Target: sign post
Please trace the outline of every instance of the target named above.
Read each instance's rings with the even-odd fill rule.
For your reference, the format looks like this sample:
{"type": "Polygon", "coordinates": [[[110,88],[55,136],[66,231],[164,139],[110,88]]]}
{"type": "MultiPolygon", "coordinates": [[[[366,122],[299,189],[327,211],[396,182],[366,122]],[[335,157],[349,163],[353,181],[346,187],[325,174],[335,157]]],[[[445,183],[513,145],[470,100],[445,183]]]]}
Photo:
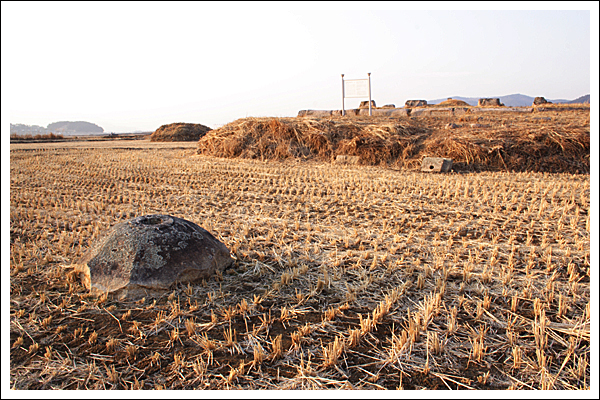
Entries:
{"type": "Polygon", "coordinates": [[[368,97],[369,101],[369,116],[372,116],[371,93],[371,82],[370,78],[371,74],[369,71],[368,75],[368,79],[344,79],[344,74],[341,74],[342,78],[342,116],[346,115],[345,114],[345,98],[363,98],[368,97]]]}
{"type": "Polygon", "coordinates": [[[368,83],[369,101],[369,116],[372,116],[372,109],[371,92],[371,80],[370,78],[371,74],[369,71],[368,76],[368,83]]]}
{"type": "Polygon", "coordinates": [[[342,116],[345,116],[345,103],[344,105],[345,91],[344,78],[344,74],[341,74],[342,80],[342,116]]]}

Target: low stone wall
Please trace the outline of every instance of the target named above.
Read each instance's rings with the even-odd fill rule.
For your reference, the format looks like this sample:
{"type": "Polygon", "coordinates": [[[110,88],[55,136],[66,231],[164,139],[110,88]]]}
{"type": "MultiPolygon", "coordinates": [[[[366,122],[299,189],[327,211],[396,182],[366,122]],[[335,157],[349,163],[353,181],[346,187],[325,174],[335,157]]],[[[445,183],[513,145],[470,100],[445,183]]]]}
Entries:
{"type": "Polygon", "coordinates": [[[546,107],[542,106],[536,106],[532,108],[537,112],[541,112],[554,111],[558,112],[563,111],[567,111],[586,110],[590,110],[590,108],[589,107],[581,106],[580,107],[574,106],[566,106],[554,107],[550,106],[546,107]]]}
{"type": "Polygon", "coordinates": [[[475,107],[470,109],[470,113],[501,113],[506,112],[529,113],[533,111],[533,107],[501,107],[477,108],[475,107]]]}
{"type": "MultiPolygon", "coordinates": [[[[422,108],[372,108],[372,116],[400,117],[439,116],[460,116],[469,113],[529,113],[533,111],[533,107],[434,107],[426,107],[422,108]]],[[[297,117],[333,117],[342,115],[342,110],[300,110],[297,117]]],[[[349,109],[345,111],[346,116],[369,116],[369,109],[349,109]]],[[[536,110],[545,111],[542,107],[537,107],[536,110]]]]}
{"type": "Polygon", "coordinates": [[[461,115],[467,112],[468,108],[458,107],[430,107],[428,108],[415,108],[410,111],[410,116],[448,116],[461,115]]]}
{"type": "MultiPolygon", "coordinates": [[[[372,109],[372,115],[375,116],[401,117],[405,117],[409,115],[410,109],[401,108],[397,108],[393,109],[389,108],[387,109],[372,109]]],[[[369,115],[369,109],[359,109],[358,115],[362,116],[369,115]]]]}
{"type": "MultiPolygon", "coordinates": [[[[404,117],[408,116],[410,113],[410,109],[398,108],[378,108],[371,110],[373,116],[404,117]]],[[[300,117],[324,117],[341,116],[341,110],[300,110],[297,116],[300,117]]],[[[345,110],[346,116],[368,116],[369,112],[368,108],[366,109],[351,109],[345,110]]]]}

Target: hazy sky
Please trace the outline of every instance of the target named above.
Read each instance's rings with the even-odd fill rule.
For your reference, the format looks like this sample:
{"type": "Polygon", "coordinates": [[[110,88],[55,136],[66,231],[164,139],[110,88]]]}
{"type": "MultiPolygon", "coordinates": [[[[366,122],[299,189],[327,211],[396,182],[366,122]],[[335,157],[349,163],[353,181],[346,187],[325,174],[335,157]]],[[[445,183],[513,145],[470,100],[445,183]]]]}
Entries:
{"type": "MultiPolygon", "coordinates": [[[[518,93],[552,99],[571,99],[593,92],[591,84],[597,85],[598,53],[589,50],[598,46],[598,3],[497,3],[407,3],[180,3],[46,3],[2,2],[2,131],[9,122],[47,126],[50,122],[83,120],[96,123],[108,131],[156,130],[160,125],[175,122],[201,123],[214,128],[245,116],[296,116],[300,109],[341,109],[341,72],[348,78],[366,78],[372,72],[372,98],[380,105],[393,103],[401,107],[407,99],[435,99],[453,96],[486,97],[518,93]],[[564,10],[540,10],[545,6],[564,10]],[[425,10],[443,6],[448,10],[425,10]]],[[[355,108],[362,99],[346,99],[346,108],[355,108]]]]}

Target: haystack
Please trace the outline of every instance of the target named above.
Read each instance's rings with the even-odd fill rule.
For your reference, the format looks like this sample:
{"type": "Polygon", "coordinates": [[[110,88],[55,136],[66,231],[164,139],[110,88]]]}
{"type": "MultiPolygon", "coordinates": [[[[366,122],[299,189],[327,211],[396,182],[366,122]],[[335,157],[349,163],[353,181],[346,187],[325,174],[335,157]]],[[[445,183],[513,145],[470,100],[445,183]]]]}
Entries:
{"type": "Polygon", "coordinates": [[[232,158],[236,157],[266,160],[274,159],[279,160],[291,158],[320,160],[330,162],[339,155],[358,156],[360,165],[374,165],[392,163],[402,157],[402,152],[412,148],[413,144],[426,133],[425,129],[408,120],[401,121],[383,117],[370,118],[357,116],[351,119],[341,118],[247,118],[239,119],[212,131],[198,141],[198,154],[209,155],[232,158]]]}
{"type": "Polygon", "coordinates": [[[173,123],[171,124],[163,125],[154,132],[150,137],[151,141],[167,142],[176,141],[197,141],[209,131],[212,129],[201,124],[185,123],[173,123]]]}

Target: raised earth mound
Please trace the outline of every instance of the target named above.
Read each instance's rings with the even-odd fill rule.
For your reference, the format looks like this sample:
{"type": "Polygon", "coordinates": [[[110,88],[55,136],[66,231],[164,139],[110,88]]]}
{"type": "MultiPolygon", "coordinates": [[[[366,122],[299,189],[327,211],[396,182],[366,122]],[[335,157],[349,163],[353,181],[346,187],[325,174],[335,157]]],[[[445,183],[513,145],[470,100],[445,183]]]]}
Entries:
{"type": "Polygon", "coordinates": [[[454,119],[457,128],[450,130],[444,128],[451,121],[447,118],[435,117],[410,118],[358,117],[350,119],[341,117],[327,118],[243,118],[211,131],[198,141],[198,154],[230,158],[245,158],[265,160],[301,159],[333,162],[338,155],[357,156],[360,165],[382,165],[402,169],[419,169],[424,156],[453,158],[453,171],[472,171],[491,170],[590,173],[590,133],[588,112],[570,112],[559,120],[530,114],[526,116],[465,116],[454,119]]]}
{"type": "Polygon", "coordinates": [[[208,132],[212,129],[201,124],[185,123],[173,123],[171,124],[163,125],[150,135],[150,140],[153,141],[161,142],[182,141],[197,141],[208,132]]]}
{"type": "Polygon", "coordinates": [[[173,283],[194,281],[200,279],[207,279],[216,273],[221,272],[233,262],[227,247],[206,230],[187,220],[167,215],[156,214],[142,216],[117,224],[85,254],[75,268],[80,274],[84,284],[93,294],[112,293],[121,297],[140,297],[150,292],[168,289],[173,283]]]}
{"type": "Polygon", "coordinates": [[[470,105],[464,101],[455,99],[449,99],[436,104],[431,105],[429,106],[440,107],[470,107],[470,105]]]}

